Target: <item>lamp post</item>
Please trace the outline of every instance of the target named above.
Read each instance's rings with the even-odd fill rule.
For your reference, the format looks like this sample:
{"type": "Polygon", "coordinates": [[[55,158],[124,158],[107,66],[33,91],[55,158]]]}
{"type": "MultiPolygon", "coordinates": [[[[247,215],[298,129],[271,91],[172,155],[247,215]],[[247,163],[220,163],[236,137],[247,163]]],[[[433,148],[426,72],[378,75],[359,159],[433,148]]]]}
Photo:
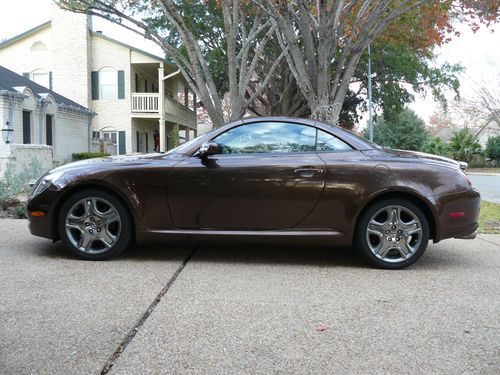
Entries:
{"type": "Polygon", "coordinates": [[[372,96],[371,67],[371,55],[370,44],[368,44],[368,98],[369,120],[369,139],[372,143],[373,141],[373,124],[372,105],[372,96]]]}
{"type": "Polygon", "coordinates": [[[2,129],[2,135],[3,139],[6,144],[10,144],[12,142],[14,129],[11,127],[9,121],[7,121],[5,125],[2,129]]]}

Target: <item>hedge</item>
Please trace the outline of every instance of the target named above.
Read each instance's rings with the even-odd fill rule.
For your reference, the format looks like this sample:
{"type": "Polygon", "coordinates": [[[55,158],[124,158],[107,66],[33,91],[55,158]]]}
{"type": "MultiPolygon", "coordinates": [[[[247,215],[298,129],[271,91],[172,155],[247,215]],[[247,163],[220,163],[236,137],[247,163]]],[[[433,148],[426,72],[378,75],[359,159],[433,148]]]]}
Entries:
{"type": "Polygon", "coordinates": [[[110,154],[98,152],[82,152],[80,153],[73,153],[72,156],[72,160],[75,161],[83,160],[87,159],[96,158],[107,156],[110,154]]]}

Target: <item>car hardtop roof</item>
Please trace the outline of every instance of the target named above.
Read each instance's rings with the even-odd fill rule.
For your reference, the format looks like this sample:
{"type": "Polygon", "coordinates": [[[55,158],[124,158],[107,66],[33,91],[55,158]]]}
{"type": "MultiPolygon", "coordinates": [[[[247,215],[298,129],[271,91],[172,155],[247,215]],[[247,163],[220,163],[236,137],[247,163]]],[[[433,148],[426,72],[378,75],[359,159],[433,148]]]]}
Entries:
{"type": "Polygon", "coordinates": [[[351,132],[336,126],[309,119],[278,116],[269,116],[267,117],[254,117],[241,119],[228,123],[201,136],[197,142],[184,149],[182,153],[191,154],[204,142],[215,137],[224,132],[230,129],[241,125],[262,122],[282,122],[302,124],[318,128],[335,135],[355,149],[360,150],[366,150],[373,149],[376,147],[369,142],[351,132]]]}
{"type": "Polygon", "coordinates": [[[340,138],[358,150],[366,150],[373,149],[376,147],[368,141],[352,132],[335,125],[330,124],[311,119],[279,116],[269,116],[265,117],[259,117],[245,118],[228,124],[226,125],[235,126],[248,123],[263,122],[269,121],[271,122],[275,121],[302,124],[320,128],[340,138]]]}

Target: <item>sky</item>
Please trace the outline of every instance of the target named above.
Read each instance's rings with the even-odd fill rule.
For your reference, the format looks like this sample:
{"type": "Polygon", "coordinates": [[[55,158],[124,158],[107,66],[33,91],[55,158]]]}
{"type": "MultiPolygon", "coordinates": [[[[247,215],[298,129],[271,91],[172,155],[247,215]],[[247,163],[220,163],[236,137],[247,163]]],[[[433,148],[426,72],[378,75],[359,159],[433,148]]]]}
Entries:
{"type": "MultiPolygon", "coordinates": [[[[436,64],[447,62],[452,64],[459,63],[465,68],[465,72],[460,76],[461,86],[460,95],[465,98],[472,96],[475,82],[484,82],[491,84],[498,84],[497,76],[500,72],[500,25],[496,25],[493,32],[483,27],[474,34],[466,25],[459,25],[460,37],[452,37],[452,41],[444,45],[436,50],[437,54],[436,64]]],[[[44,22],[50,19],[51,0],[0,0],[0,40],[12,37],[44,22]]],[[[133,45],[139,48],[158,55],[163,55],[161,49],[153,43],[145,40],[139,36],[107,21],[93,17],[93,30],[101,30],[105,34],[133,45]]],[[[439,105],[432,98],[430,94],[425,97],[417,96],[415,102],[409,106],[427,122],[432,114],[439,109],[439,105]]],[[[451,101],[455,95],[450,91],[447,96],[451,101]]]]}

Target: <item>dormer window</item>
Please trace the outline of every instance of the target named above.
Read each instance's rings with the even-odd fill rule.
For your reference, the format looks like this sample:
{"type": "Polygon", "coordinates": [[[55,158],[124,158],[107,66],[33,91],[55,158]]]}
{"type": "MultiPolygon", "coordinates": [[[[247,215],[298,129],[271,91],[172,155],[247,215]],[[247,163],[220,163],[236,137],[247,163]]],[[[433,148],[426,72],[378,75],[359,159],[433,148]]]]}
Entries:
{"type": "Polygon", "coordinates": [[[51,89],[51,76],[50,72],[41,69],[37,70],[36,70],[31,73],[31,80],[38,84],[47,88],[51,89]]]}
{"type": "Polygon", "coordinates": [[[31,52],[33,53],[40,52],[44,52],[48,51],[47,45],[44,43],[40,41],[39,41],[35,43],[34,43],[31,48],[31,52]]]}

